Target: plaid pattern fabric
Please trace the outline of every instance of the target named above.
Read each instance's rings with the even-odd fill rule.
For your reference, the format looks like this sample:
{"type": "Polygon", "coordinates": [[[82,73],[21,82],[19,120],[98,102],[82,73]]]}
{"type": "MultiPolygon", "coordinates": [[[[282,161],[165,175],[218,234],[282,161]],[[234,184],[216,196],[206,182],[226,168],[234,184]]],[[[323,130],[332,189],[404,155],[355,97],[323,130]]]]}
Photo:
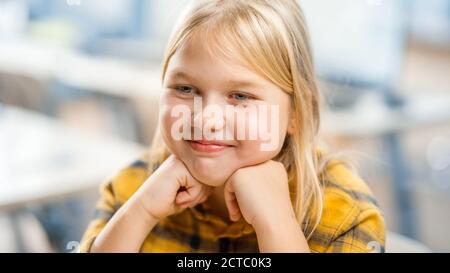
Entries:
{"type": "MultiPolygon", "coordinates": [[[[335,164],[328,167],[325,177],[325,182],[323,186],[324,198],[323,214],[320,223],[308,241],[311,252],[384,252],[385,229],[383,216],[366,184],[359,178],[353,174],[342,164],[335,164]]],[[[211,213],[206,202],[161,220],[148,235],[141,248],[141,252],[259,252],[255,230],[243,220],[228,225],[219,217],[211,213]]],[[[80,252],[88,252],[95,238],[113,215],[131,196],[149,176],[149,170],[155,170],[158,166],[149,166],[145,156],[119,172],[116,176],[102,184],[100,191],[101,197],[96,206],[94,218],[89,225],[82,239],[80,248],[80,252]]]]}

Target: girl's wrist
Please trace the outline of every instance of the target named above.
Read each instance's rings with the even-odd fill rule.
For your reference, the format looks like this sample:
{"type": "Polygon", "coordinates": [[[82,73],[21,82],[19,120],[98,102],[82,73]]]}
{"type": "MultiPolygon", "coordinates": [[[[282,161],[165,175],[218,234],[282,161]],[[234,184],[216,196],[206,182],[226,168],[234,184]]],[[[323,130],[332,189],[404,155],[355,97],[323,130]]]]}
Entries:
{"type": "Polygon", "coordinates": [[[129,206],[128,210],[132,213],[134,214],[144,222],[145,226],[148,226],[150,230],[151,229],[158,223],[160,219],[156,217],[150,212],[147,210],[138,196],[133,196],[129,201],[129,206]]]}
{"type": "Polygon", "coordinates": [[[258,241],[260,252],[309,252],[310,250],[305,237],[297,220],[296,219],[294,214],[290,215],[286,215],[258,221],[254,226],[258,241]]]}
{"type": "Polygon", "coordinates": [[[282,214],[278,214],[270,217],[260,217],[256,219],[253,225],[254,228],[256,232],[260,231],[275,232],[279,230],[283,231],[283,227],[290,226],[299,226],[299,225],[296,219],[294,212],[290,213],[282,214]]]}
{"type": "Polygon", "coordinates": [[[157,219],[148,216],[136,198],[132,197],[124,204],[119,208],[92,244],[91,252],[138,252],[145,239],[157,223],[157,219]]]}

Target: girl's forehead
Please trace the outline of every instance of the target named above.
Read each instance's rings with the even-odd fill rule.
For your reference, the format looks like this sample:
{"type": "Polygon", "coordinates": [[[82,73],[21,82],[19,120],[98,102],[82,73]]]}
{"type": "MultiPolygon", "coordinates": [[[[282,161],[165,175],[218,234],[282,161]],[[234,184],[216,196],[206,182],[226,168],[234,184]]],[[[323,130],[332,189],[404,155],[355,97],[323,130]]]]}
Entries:
{"type": "Polygon", "coordinates": [[[175,54],[192,62],[192,59],[207,62],[213,62],[218,65],[235,68],[240,66],[249,70],[252,71],[251,67],[253,66],[245,56],[244,52],[249,50],[241,47],[243,42],[238,39],[229,37],[228,30],[219,28],[206,24],[197,27],[184,39],[180,40],[180,44],[175,54]]]}
{"type": "Polygon", "coordinates": [[[218,65],[229,67],[235,67],[237,66],[248,67],[239,55],[230,53],[231,49],[224,45],[218,45],[216,41],[208,39],[203,36],[193,34],[190,38],[185,40],[175,52],[174,56],[171,58],[178,58],[182,62],[213,62],[218,65]]]}
{"type": "Polygon", "coordinates": [[[216,54],[212,51],[205,48],[201,42],[189,42],[177,50],[170,60],[168,68],[168,73],[172,76],[211,77],[219,77],[228,78],[231,80],[256,81],[260,82],[264,79],[259,75],[244,63],[238,59],[228,58],[222,54],[216,54]]]}

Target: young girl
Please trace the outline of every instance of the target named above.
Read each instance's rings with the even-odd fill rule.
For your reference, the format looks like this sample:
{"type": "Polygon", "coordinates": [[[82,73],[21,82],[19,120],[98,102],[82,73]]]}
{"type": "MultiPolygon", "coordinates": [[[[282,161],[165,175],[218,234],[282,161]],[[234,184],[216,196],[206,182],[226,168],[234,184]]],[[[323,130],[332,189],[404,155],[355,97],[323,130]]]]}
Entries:
{"type": "Polygon", "coordinates": [[[159,128],[150,152],[126,168],[102,186],[101,197],[96,208],[96,219],[91,222],[81,242],[81,252],[364,252],[383,251],[385,234],[383,217],[370,191],[364,182],[337,160],[327,160],[323,151],[319,150],[317,137],[319,126],[319,97],[305,22],[300,8],[295,0],[197,0],[180,21],[171,37],[163,64],[163,92],[161,98],[159,128]],[[235,129],[231,134],[224,134],[229,129],[250,128],[271,122],[272,135],[278,140],[272,149],[260,149],[265,140],[260,136],[254,139],[237,138],[235,129]],[[185,109],[193,111],[185,122],[189,127],[180,137],[176,137],[178,118],[173,109],[185,109]],[[273,106],[270,117],[248,111],[263,106],[273,106]],[[213,115],[194,110],[200,97],[202,110],[215,105],[213,115]],[[218,111],[226,108],[233,110],[231,115],[218,111]],[[224,139],[217,136],[232,136],[224,139]]]}

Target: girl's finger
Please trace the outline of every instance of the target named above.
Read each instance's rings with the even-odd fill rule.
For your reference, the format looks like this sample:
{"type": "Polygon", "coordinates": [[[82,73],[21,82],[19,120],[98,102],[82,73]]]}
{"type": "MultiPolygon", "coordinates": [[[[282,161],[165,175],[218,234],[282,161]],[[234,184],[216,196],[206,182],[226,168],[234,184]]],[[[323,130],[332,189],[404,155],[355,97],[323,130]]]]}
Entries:
{"type": "Polygon", "coordinates": [[[193,206],[198,205],[196,204],[200,203],[200,199],[204,196],[206,190],[204,186],[201,186],[199,191],[196,195],[196,196],[192,202],[193,206]]]}
{"type": "Polygon", "coordinates": [[[240,210],[235,193],[233,191],[230,183],[225,184],[224,196],[225,202],[229,213],[230,219],[233,221],[237,221],[241,218],[241,214],[240,210]]]}
{"type": "Polygon", "coordinates": [[[194,205],[194,206],[203,202],[206,201],[206,200],[212,192],[212,187],[207,186],[203,185],[202,184],[200,192],[198,194],[197,198],[193,201],[194,205]]]}
{"type": "Polygon", "coordinates": [[[180,204],[178,206],[183,209],[186,208],[190,208],[194,207],[198,204],[202,202],[195,200],[193,201],[191,201],[180,204]]]}
{"type": "Polygon", "coordinates": [[[198,202],[198,203],[202,203],[206,201],[207,200],[209,196],[208,195],[204,195],[198,202]]]}
{"type": "Polygon", "coordinates": [[[206,201],[213,191],[213,188],[208,186],[202,186],[202,188],[198,194],[197,198],[194,200],[192,200],[176,204],[182,209],[189,207],[193,207],[197,205],[206,201]]]}
{"type": "Polygon", "coordinates": [[[175,203],[178,204],[180,204],[188,202],[192,202],[196,200],[199,196],[201,193],[203,187],[199,184],[197,184],[195,185],[186,187],[185,190],[179,192],[176,197],[175,199],[175,203]]]}
{"type": "Polygon", "coordinates": [[[188,206],[192,203],[189,202],[188,202],[178,205],[179,208],[184,209],[188,207],[190,207],[188,206]]]}
{"type": "Polygon", "coordinates": [[[197,199],[197,204],[198,204],[202,203],[206,201],[210,195],[212,191],[206,190],[205,191],[200,197],[198,201],[197,199]]]}
{"type": "Polygon", "coordinates": [[[175,203],[179,205],[184,203],[188,203],[192,198],[187,191],[188,190],[185,190],[178,192],[175,199],[175,203]]]}

